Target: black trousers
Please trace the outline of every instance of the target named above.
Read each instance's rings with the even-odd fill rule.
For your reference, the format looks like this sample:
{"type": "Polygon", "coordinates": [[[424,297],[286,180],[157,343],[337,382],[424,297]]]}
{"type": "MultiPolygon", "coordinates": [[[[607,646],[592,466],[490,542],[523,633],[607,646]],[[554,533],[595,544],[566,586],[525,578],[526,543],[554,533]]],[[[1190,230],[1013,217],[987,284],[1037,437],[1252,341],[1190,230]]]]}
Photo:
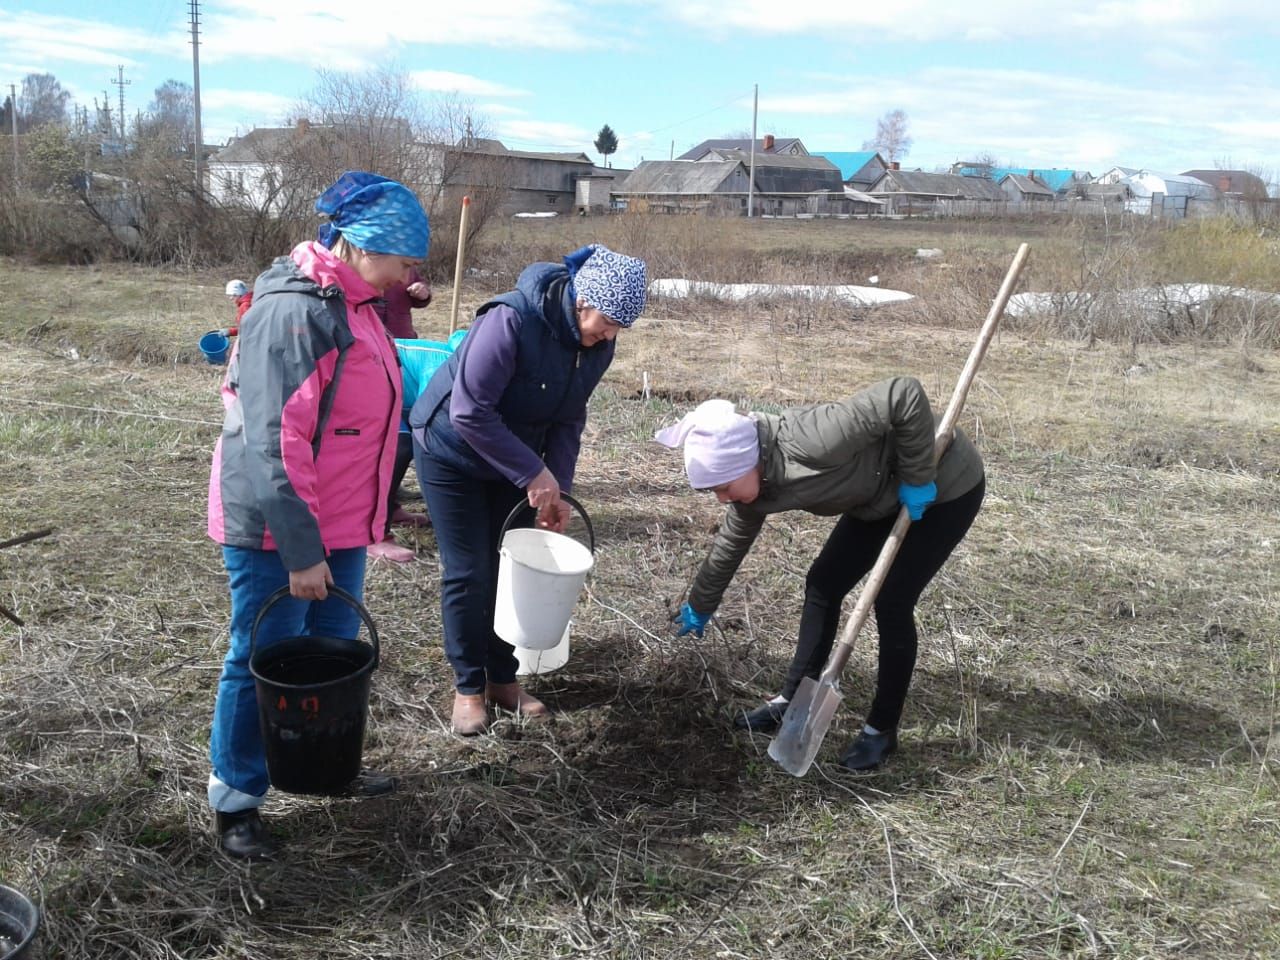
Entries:
{"type": "Polygon", "coordinates": [[[384,539],[391,539],[392,515],[400,506],[399,494],[400,488],[408,469],[414,458],[412,438],[411,434],[402,432],[398,436],[396,454],[388,497],[386,528],[384,539]]]}
{"type": "MultiPolygon", "coordinates": [[[[913,612],[919,597],[969,530],[980,509],[985,493],[985,479],[962,497],[929,507],[921,520],[912,523],[873,605],[879,634],[879,661],[875,696],[866,723],[882,731],[898,727],[917,656],[918,638],[913,612]]],[[[805,599],[798,634],[797,649],[781,694],[790,700],[804,677],[817,678],[827,662],[836,634],[843,600],[857,582],[871,570],[896,519],[896,514],[877,521],[863,522],[845,514],[837,523],[806,577],[805,599]]]]}
{"type": "Polygon", "coordinates": [[[460,694],[483,694],[487,683],[503,684],[515,681],[518,665],[513,646],[497,636],[493,628],[499,565],[499,534],[512,508],[524,499],[524,492],[505,480],[481,481],[426,453],[418,443],[414,444],[415,469],[433,524],[442,569],[441,594],[444,651],[455,673],[455,687],[460,694]]]}

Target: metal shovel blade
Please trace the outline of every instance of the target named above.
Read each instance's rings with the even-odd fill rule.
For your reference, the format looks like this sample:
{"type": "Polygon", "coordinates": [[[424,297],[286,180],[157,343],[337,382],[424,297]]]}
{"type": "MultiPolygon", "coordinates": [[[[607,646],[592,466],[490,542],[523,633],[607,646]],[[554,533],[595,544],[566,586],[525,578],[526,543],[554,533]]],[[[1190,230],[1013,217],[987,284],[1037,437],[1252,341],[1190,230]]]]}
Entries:
{"type": "Polygon", "coordinates": [[[843,698],[837,687],[831,682],[822,683],[806,677],[802,681],[785,714],[778,732],[768,747],[768,755],[785,770],[796,777],[804,777],[818,752],[835,713],[843,698]]]}

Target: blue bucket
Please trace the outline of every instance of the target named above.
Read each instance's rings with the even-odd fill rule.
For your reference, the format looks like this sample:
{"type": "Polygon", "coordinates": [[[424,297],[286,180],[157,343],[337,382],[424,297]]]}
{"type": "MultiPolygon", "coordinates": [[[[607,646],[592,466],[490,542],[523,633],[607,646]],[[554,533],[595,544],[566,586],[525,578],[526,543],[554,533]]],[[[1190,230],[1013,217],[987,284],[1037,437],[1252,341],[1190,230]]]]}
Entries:
{"type": "Polygon", "coordinates": [[[199,348],[209,364],[221,365],[226,363],[230,343],[228,338],[218,331],[210,331],[202,336],[199,342],[199,348]]]}

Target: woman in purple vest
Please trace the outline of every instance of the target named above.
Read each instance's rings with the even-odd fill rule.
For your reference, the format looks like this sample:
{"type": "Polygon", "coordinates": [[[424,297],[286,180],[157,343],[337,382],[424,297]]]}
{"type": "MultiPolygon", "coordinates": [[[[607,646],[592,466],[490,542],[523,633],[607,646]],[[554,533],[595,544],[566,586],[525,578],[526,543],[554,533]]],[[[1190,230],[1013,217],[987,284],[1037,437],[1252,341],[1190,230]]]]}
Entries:
{"type": "Polygon", "coordinates": [[[415,467],[434,527],[442,561],[442,603],[445,652],[456,674],[452,729],[465,736],[487,731],[489,703],[531,718],[547,714],[546,706],[518,687],[513,647],[495,634],[493,627],[498,565],[498,533],[509,512],[524,497],[537,512],[536,523],[547,530],[562,531],[570,511],[559,495],[571,488],[590,396],[612,360],[618,331],[635,323],[646,300],[645,263],[596,244],[567,255],[562,264],[536,263],[523,270],[515,289],[483,305],[459,350],[437,371],[410,413],[415,467]]]}

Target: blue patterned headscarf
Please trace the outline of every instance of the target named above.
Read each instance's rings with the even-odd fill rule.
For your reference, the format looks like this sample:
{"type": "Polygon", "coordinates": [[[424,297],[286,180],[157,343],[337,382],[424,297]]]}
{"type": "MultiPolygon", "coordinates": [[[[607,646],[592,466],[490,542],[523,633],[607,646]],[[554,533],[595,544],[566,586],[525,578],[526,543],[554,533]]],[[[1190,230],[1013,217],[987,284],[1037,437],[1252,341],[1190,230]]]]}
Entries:
{"type": "Polygon", "coordinates": [[[614,252],[600,244],[591,244],[569,254],[563,259],[570,272],[573,293],[623,327],[630,327],[640,315],[646,303],[646,264],[642,260],[614,252]]]}
{"type": "Polygon", "coordinates": [[[413,192],[402,184],[379,175],[360,171],[347,171],[316,200],[315,209],[331,219],[318,231],[318,242],[331,248],[339,235],[365,251],[422,260],[427,255],[430,233],[427,215],[413,192]]]}

